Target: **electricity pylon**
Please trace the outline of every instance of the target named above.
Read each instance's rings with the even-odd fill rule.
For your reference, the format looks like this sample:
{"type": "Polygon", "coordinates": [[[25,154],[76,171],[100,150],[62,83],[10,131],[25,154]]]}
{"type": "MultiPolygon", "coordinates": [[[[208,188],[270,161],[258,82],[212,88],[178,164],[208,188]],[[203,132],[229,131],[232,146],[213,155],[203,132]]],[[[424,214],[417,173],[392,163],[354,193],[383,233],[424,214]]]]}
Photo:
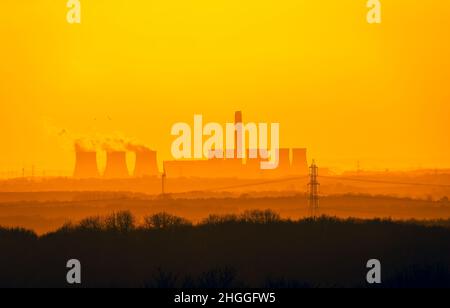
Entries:
{"type": "Polygon", "coordinates": [[[318,215],[319,209],[319,189],[320,185],[318,181],[318,168],[314,160],[313,162],[309,169],[310,169],[310,181],[308,185],[309,189],[309,209],[311,218],[315,219],[318,215]]]}
{"type": "Polygon", "coordinates": [[[166,191],[166,178],[167,176],[165,168],[164,169],[162,176],[162,184],[161,182],[162,186],[162,192],[161,196],[164,197],[165,197],[166,191]]]}

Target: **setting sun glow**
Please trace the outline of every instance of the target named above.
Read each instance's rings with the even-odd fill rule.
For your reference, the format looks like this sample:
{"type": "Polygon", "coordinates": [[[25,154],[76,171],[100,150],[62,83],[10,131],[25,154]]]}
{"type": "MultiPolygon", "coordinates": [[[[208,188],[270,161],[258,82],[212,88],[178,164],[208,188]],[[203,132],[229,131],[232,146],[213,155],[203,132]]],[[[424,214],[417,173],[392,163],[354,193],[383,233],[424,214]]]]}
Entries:
{"type": "Polygon", "coordinates": [[[450,168],[450,145],[448,141],[450,106],[450,41],[447,36],[450,25],[450,2],[441,0],[423,1],[383,1],[383,23],[368,25],[366,0],[252,0],[132,1],[82,0],[82,24],[68,24],[66,0],[39,0],[27,1],[3,0],[0,12],[0,171],[19,170],[35,165],[43,170],[57,170],[70,173],[74,164],[73,140],[77,138],[118,135],[137,140],[158,151],[159,160],[170,159],[171,127],[174,123],[191,121],[194,114],[202,114],[207,122],[232,122],[235,110],[243,110],[244,121],[280,123],[281,147],[308,147],[309,154],[323,165],[341,170],[355,169],[358,161],[366,169],[450,168]]]}

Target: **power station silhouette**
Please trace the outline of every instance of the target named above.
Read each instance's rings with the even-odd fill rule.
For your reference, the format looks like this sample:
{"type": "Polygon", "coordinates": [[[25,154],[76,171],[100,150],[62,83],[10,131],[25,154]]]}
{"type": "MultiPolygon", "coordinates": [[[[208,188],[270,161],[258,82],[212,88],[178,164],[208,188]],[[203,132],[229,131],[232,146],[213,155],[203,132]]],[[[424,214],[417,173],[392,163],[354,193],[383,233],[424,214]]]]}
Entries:
{"type": "MultiPolygon", "coordinates": [[[[261,164],[265,159],[259,155],[260,149],[246,149],[246,158],[215,158],[215,155],[211,155],[211,158],[204,160],[197,160],[163,161],[163,172],[159,171],[157,159],[157,152],[144,148],[140,148],[133,151],[136,157],[135,168],[133,174],[134,177],[156,177],[163,174],[168,178],[203,178],[207,179],[220,178],[237,178],[248,179],[271,178],[280,178],[292,176],[300,176],[308,174],[307,152],[306,148],[296,148],[292,149],[284,148],[279,149],[279,164],[277,168],[273,170],[261,170],[261,164]],[[258,153],[258,155],[249,155],[252,154],[258,153]]],[[[76,162],[75,166],[74,177],[79,179],[98,178],[102,177],[106,179],[125,179],[131,176],[127,166],[126,151],[107,151],[107,159],[105,171],[101,174],[98,167],[97,160],[97,152],[86,150],[80,147],[76,147],[76,162]]],[[[241,146],[241,141],[236,131],[235,138],[235,153],[241,146]]],[[[235,124],[242,124],[242,112],[236,112],[235,119],[235,124]]],[[[238,157],[237,152],[233,157],[238,157]]],[[[217,150],[213,150],[210,152],[217,152],[217,150]]]]}
{"type": "MultiPolygon", "coordinates": [[[[76,162],[74,174],[74,177],[80,179],[97,178],[101,177],[97,162],[97,153],[94,151],[86,151],[77,147],[76,154],[76,162]]],[[[126,157],[127,153],[126,151],[107,151],[107,158],[106,167],[102,177],[109,179],[122,179],[129,178],[130,174],[128,169],[126,157]]],[[[147,150],[140,150],[135,152],[136,159],[135,168],[133,174],[134,177],[147,177],[158,176],[159,172],[157,162],[157,154],[155,151],[147,150]]]]}

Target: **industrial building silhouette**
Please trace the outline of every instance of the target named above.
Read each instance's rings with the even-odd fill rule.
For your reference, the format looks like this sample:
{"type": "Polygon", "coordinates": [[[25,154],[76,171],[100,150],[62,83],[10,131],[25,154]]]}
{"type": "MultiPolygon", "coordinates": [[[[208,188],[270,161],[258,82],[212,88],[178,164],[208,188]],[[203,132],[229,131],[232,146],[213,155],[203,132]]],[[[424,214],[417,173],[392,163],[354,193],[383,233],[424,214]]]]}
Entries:
{"type": "MultiPolygon", "coordinates": [[[[265,159],[260,156],[261,151],[257,149],[246,149],[244,158],[238,158],[237,149],[242,147],[242,136],[236,131],[235,138],[234,158],[216,158],[218,150],[211,150],[210,158],[205,160],[187,160],[163,161],[163,173],[168,178],[203,178],[207,179],[222,178],[237,178],[248,179],[271,178],[280,178],[292,176],[304,175],[308,175],[307,150],[304,148],[296,148],[292,149],[284,148],[279,149],[279,164],[277,168],[272,170],[261,170],[261,164],[265,159]]],[[[90,178],[97,178],[101,177],[97,163],[97,153],[94,151],[88,151],[76,146],[76,164],[74,173],[74,177],[79,179],[90,178]]],[[[158,165],[156,152],[143,148],[134,151],[136,158],[136,162],[133,177],[156,177],[161,175],[158,165]]],[[[103,177],[107,179],[124,179],[130,177],[126,159],[127,151],[107,151],[107,162],[103,177]]],[[[242,112],[236,112],[235,119],[235,124],[242,124],[242,112]]],[[[226,156],[221,154],[219,157],[226,156]]]]}
{"type": "Polygon", "coordinates": [[[100,175],[97,163],[97,153],[94,151],[85,151],[78,148],[76,150],[76,162],[74,174],[74,178],[98,178],[100,175]]]}
{"type": "Polygon", "coordinates": [[[291,160],[291,149],[280,149],[280,158],[278,168],[271,170],[262,170],[260,163],[265,160],[261,158],[236,159],[238,158],[230,159],[222,158],[224,159],[213,158],[208,160],[196,161],[168,161],[164,162],[164,170],[168,178],[187,178],[191,177],[204,178],[237,178],[248,179],[271,178],[280,178],[299,175],[307,175],[308,171],[306,149],[293,149],[292,152],[293,155],[291,160]]]}
{"type": "MultiPolygon", "coordinates": [[[[76,152],[76,162],[75,166],[74,177],[80,179],[97,178],[101,177],[97,162],[97,153],[94,151],[86,151],[77,147],[76,152]]],[[[126,158],[127,152],[123,151],[108,151],[106,166],[103,177],[107,179],[124,179],[130,177],[126,158]]],[[[135,152],[136,160],[133,175],[135,177],[151,177],[159,175],[157,160],[157,153],[154,151],[144,149],[135,152]]]]}
{"type": "MultiPolygon", "coordinates": [[[[307,157],[306,149],[280,149],[280,159],[278,168],[271,170],[262,170],[260,164],[264,160],[260,158],[236,159],[222,159],[214,158],[206,160],[178,161],[167,161],[163,162],[164,170],[167,178],[240,178],[247,179],[270,178],[278,178],[308,174],[307,157]]],[[[132,175],[130,175],[127,164],[125,151],[115,151],[107,152],[107,161],[105,170],[102,175],[98,168],[97,159],[97,152],[77,150],[76,155],[76,164],[74,173],[74,177],[79,179],[98,178],[103,177],[107,179],[125,179],[131,176],[135,177],[156,177],[161,175],[157,161],[157,153],[154,151],[135,152],[136,158],[136,163],[134,171],[132,175]]]]}

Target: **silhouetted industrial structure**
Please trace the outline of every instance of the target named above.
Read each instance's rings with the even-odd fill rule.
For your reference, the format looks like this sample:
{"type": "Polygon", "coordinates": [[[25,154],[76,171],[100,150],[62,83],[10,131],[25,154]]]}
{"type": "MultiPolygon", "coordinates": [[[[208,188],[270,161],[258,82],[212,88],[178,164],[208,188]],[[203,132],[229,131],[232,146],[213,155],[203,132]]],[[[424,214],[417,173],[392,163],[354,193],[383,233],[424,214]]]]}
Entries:
{"type": "Polygon", "coordinates": [[[310,168],[310,181],[308,185],[309,189],[309,204],[310,216],[314,219],[318,216],[319,208],[319,189],[320,185],[318,181],[318,168],[315,162],[314,160],[310,168]]]}
{"type": "Polygon", "coordinates": [[[135,152],[136,158],[134,174],[135,177],[139,177],[158,176],[159,172],[157,162],[157,152],[145,149],[135,152]]]}
{"type": "Polygon", "coordinates": [[[129,173],[126,160],[126,152],[122,151],[111,151],[107,153],[107,161],[106,168],[104,173],[104,177],[110,179],[118,179],[125,178],[129,177],[129,173]]]}
{"type": "Polygon", "coordinates": [[[236,158],[241,157],[241,159],[243,154],[244,156],[244,153],[240,153],[240,151],[243,151],[243,141],[242,134],[243,126],[242,128],[243,123],[243,119],[242,112],[238,110],[235,114],[235,127],[236,125],[235,136],[234,157],[236,158]]]}
{"type": "MultiPolygon", "coordinates": [[[[97,164],[97,153],[94,151],[85,151],[78,149],[76,151],[76,159],[75,168],[73,176],[76,178],[98,178],[100,175],[97,164]]],[[[34,167],[32,172],[34,177],[34,167]]]]}
{"type": "MultiPolygon", "coordinates": [[[[163,162],[164,177],[171,178],[236,178],[251,179],[282,178],[294,176],[308,176],[307,150],[302,148],[279,148],[279,164],[277,168],[272,170],[262,170],[261,163],[268,160],[267,150],[255,149],[243,149],[244,141],[242,135],[243,119],[242,112],[238,111],[235,115],[235,122],[236,126],[234,148],[230,150],[234,157],[229,159],[223,149],[211,149],[209,158],[202,160],[180,160],[163,162]],[[239,149],[243,151],[241,154],[239,149]]],[[[133,149],[136,159],[133,177],[153,177],[160,176],[157,159],[157,152],[149,150],[144,147],[133,149]]],[[[76,152],[77,160],[74,174],[74,178],[97,178],[101,176],[97,166],[97,154],[93,151],[83,151],[78,146],[76,152]]],[[[108,151],[106,166],[103,177],[109,179],[117,179],[128,178],[130,175],[128,170],[126,156],[128,152],[124,151],[108,151]]]]}
{"type": "Polygon", "coordinates": [[[222,149],[211,149],[208,160],[169,161],[164,162],[164,167],[168,178],[242,178],[249,179],[272,178],[283,178],[283,177],[308,175],[308,167],[306,149],[302,149],[296,148],[292,150],[287,148],[283,148],[279,149],[279,164],[277,168],[273,170],[261,170],[261,163],[267,160],[267,155],[261,155],[262,149],[242,149],[244,142],[242,136],[243,118],[242,111],[235,112],[235,122],[236,128],[234,142],[234,158],[226,158],[227,156],[222,149]],[[225,158],[217,158],[219,153],[225,158]],[[241,149],[244,153],[240,153],[238,149],[241,149]]]}
{"type": "Polygon", "coordinates": [[[301,148],[295,148],[291,150],[293,151],[292,152],[291,171],[293,175],[298,174],[304,175],[308,174],[307,152],[307,149],[301,148]]]}

